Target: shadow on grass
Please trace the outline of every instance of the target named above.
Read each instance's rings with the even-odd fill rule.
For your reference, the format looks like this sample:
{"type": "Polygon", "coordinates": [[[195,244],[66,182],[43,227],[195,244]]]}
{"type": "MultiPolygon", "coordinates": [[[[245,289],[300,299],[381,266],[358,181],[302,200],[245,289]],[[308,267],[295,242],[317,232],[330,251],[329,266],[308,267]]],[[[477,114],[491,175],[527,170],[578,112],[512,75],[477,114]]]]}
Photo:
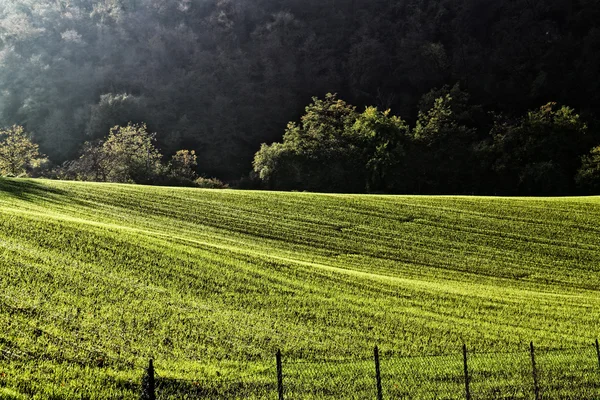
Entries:
{"type": "Polygon", "coordinates": [[[157,399],[233,399],[256,398],[268,398],[277,393],[276,383],[252,382],[254,383],[234,382],[213,382],[211,385],[206,382],[198,382],[183,380],[164,378],[157,378],[156,391],[157,399]]]}
{"type": "Polygon", "coordinates": [[[50,198],[59,195],[64,195],[68,192],[59,189],[53,188],[30,179],[23,179],[25,180],[10,178],[0,178],[0,193],[6,194],[12,196],[21,200],[30,201],[41,198],[50,198]]]}

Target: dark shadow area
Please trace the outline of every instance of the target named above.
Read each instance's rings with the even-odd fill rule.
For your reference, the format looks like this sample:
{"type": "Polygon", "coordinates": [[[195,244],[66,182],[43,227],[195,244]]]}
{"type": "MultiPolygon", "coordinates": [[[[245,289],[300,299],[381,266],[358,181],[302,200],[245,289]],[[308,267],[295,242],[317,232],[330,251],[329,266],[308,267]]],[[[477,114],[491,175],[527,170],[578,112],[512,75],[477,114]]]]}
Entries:
{"type": "Polygon", "coordinates": [[[158,378],[156,382],[156,399],[178,399],[182,398],[191,399],[213,399],[236,398],[245,398],[254,395],[263,395],[267,397],[277,392],[276,382],[270,383],[259,383],[255,382],[251,384],[239,381],[222,382],[222,383],[215,382],[207,386],[207,382],[196,382],[192,381],[167,378],[158,378]]]}
{"type": "Polygon", "coordinates": [[[4,178],[0,178],[0,192],[26,201],[32,201],[37,198],[50,198],[59,195],[66,195],[67,191],[49,187],[48,186],[30,179],[25,180],[4,178]]]}

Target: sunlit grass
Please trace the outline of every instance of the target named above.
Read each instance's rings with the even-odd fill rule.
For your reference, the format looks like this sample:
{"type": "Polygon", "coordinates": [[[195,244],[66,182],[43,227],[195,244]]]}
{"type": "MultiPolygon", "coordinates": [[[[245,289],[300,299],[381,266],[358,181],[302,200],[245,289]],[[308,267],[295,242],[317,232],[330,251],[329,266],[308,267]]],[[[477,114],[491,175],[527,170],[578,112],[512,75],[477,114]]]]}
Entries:
{"type": "Polygon", "coordinates": [[[588,346],[600,332],[600,198],[511,198],[330,195],[209,190],[27,180],[0,180],[0,398],[134,398],[146,359],[154,357],[158,372],[175,392],[184,390],[218,396],[227,381],[248,383],[220,394],[228,398],[252,385],[266,391],[273,390],[274,352],[280,347],[287,360],[368,359],[375,343],[385,352],[407,355],[459,353],[463,342],[476,351],[513,351],[526,348],[531,339],[542,348],[588,346]]]}

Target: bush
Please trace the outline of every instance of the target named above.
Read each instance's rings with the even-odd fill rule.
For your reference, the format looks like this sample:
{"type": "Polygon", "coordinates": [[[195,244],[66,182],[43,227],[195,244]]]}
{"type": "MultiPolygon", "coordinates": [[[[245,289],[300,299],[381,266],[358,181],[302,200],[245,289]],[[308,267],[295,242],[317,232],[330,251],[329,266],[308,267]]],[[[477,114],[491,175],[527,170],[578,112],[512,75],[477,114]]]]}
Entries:
{"type": "Polygon", "coordinates": [[[258,177],[256,173],[252,172],[246,176],[244,176],[237,180],[230,183],[230,187],[241,190],[259,190],[263,188],[263,181],[258,177]]]}
{"type": "Polygon", "coordinates": [[[196,186],[200,188],[213,189],[228,189],[229,187],[228,185],[216,178],[210,178],[198,177],[194,182],[196,186]]]}

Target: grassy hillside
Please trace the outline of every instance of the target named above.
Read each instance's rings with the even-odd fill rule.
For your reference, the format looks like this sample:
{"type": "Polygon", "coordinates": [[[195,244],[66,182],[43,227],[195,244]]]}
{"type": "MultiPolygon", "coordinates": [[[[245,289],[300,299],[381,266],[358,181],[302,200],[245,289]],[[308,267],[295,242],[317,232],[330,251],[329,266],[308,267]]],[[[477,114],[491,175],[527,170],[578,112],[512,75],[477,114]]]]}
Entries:
{"type": "Polygon", "coordinates": [[[463,342],[479,351],[507,351],[525,347],[532,339],[540,347],[567,347],[587,345],[600,334],[600,198],[525,199],[457,197],[371,196],[208,190],[26,180],[0,180],[0,398],[25,398],[34,394],[41,398],[135,398],[143,363],[152,356],[162,377],[212,382],[218,379],[256,373],[258,383],[264,378],[260,371],[273,366],[273,353],[280,347],[288,359],[368,358],[375,343],[387,354],[438,354],[459,349],[463,342]]]}

